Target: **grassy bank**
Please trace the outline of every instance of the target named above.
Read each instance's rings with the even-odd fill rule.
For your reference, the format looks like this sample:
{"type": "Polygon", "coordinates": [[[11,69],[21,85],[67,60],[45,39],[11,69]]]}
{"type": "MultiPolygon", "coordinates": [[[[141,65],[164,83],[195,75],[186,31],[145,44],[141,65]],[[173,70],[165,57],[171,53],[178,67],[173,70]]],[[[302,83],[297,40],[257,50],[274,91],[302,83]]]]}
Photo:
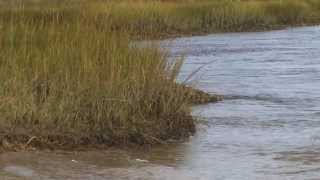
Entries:
{"type": "Polygon", "coordinates": [[[52,148],[73,148],[85,146],[124,144],[150,144],[162,142],[168,139],[185,137],[193,133],[195,129],[194,121],[190,115],[190,106],[196,102],[200,103],[217,100],[216,98],[190,88],[179,85],[175,82],[181,63],[181,59],[169,64],[166,53],[156,47],[135,47],[132,39],[156,38],[213,32],[260,30],[283,26],[319,23],[320,2],[313,0],[284,0],[281,4],[277,1],[251,1],[241,2],[205,0],[201,1],[105,1],[63,0],[49,1],[41,1],[1,1],[0,8],[0,150],[24,149],[29,147],[52,148]]]}
{"type": "Polygon", "coordinates": [[[130,43],[128,33],[113,31],[107,28],[107,21],[100,21],[98,15],[78,6],[53,8],[38,8],[34,6],[21,6],[7,9],[3,8],[0,12],[1,35],[0,33],[0,140],[2,149],[13,150],[31,147],[48,148],[74,148],[84,146],[123,144],[135,143],[140,144],[150,144],[162,142],[169,138],[178,138],[185,137],[194,132],[194,122],[189,112],[190,98],[195,96],[198,100],[207,99],[206,95],[197,98],[200,93],[176,84],[175,80],[181,63],[178,59],[175,63],[167,63],[166,58],[166,53],[159,50],[156,46],[152,47],[139,48],[130,43]]]}
{"type": "Polygon", "coordinates": [[[130,34],[137,38],[163,38],[187,35],[221,32],[232,32],[257,31],[275,29],[291,26],[319,24],[320,20],[320,1],[316,0],[196,0],[154,1],[143,0],[137,1],[131,0],[125,0],[121,1],[109,1],[109,3],[97,2],[90,4],[93,6],[89,9],[99,9],[104,20],[112,23],[110,28],[117,31],[130,31],[130,34]]]}
{"type": "Polygon", "coordinates": [[[43,11],[51,12],[56,11],[63,11],[64,17],[70,19],[77,18],[78,14],[74,11],[81,11],[81,15],[89,16],[94,17],[91,21],[97,28],[106,29],[117,32],[124,32],[133,38],[138,39],[163,38],[187,35],[221,32],[231,32],[258,31],[282,28],[288,26],[311,25],[320,24],[320,1],[316,0],[106,0],[56,0],[52,1],[46,0],[13,0],[2,4],[2,11],[14,10],[19,13],[19,6],[25,8],[29,13],[43,11]]]}

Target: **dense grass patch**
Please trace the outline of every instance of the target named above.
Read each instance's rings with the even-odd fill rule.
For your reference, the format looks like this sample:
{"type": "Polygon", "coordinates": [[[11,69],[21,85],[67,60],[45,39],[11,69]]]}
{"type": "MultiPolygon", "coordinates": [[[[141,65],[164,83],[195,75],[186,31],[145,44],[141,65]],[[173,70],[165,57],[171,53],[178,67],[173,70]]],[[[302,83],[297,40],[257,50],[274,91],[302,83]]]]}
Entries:
{"type": "Polygon", "coordinates": [[[166,54],[155,47],[139,48],[129,42],[126,34],[114,32],[107,28],[101,28],[95,20],[96,16],[87,12],[83,9],[44,9],[31,10],[23,9],[11,9],[1,12],[0,21],[1,26],[0,43],[0,136],[3,146],[10,148],[12,144],[27,143],[31,138],[34,146],[56,147],[101,144],[158,143],[169,138],[176,138],[187,136],[194,131],[194,123],[189,114],[188,90],[177,85],[175,79],[180,63],[171,64],[166,61],[166,54]]]}

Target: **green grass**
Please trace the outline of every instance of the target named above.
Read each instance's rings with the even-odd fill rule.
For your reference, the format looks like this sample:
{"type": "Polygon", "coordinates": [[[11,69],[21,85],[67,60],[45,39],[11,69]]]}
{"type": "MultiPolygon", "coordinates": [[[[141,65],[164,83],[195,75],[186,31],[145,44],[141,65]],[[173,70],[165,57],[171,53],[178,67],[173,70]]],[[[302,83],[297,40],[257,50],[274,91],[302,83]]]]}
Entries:
{"type": "Polygon", "coordinates": [[[38,2],[34,1],[8,1],[0,4],[0,141],[4,149],[20,149],[29,146],[52,148],[70,148],[91,145],[131,144],[129,143],[148,144],[159,143],[171,138],[185,137],[193,133],[195,129],[194,119],[189,115],[192,102],[205,102],[213,98],[208,95],[179,85],[175,81],[182,61],[178,60],[168,64],[166,52],[160,50],[156,45],[151,47],[136,47],[132,39],[158,38],[174,36],[215,32],[261,30],[291,25],[314,24],[319,22],[320,2],[313,0],[283,0],[282,4],[275,0],[238,2],[206,0],[200,1],[105,1],[63,0],[49,1],[43,0],[38,2]]]}

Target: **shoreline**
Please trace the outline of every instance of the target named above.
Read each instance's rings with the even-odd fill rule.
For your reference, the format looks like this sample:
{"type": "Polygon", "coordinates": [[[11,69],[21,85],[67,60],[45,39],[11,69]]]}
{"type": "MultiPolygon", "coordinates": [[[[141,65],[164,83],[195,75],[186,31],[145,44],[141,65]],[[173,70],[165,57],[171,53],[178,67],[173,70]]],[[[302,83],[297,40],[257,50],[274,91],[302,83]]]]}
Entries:
{"type": "MultiPolygon", "coordinates": [[[[89,142],[85,144],[71,143],[62,143],[63,145],[48,143],[48,139],[65,139],[67,142],[69,138],[71,141],[73,137],[68,137],[63,135],[59,136],[48,136],[44,139],[40,138],[36,136],[30,136],[26,134],[13,134],[15,135],[1,134],[0,132],[0,137],[2,137],[0,143],[0,153],[10,152],[29,151],[47,150],[52,151],[56,150],[69,151],[103,150],[110,148],[120,148],[148,146],[153,146],[149,144],[145,144],[139,145],[135,143],[121,144],[105,143],[101,144],[93,142],[89,142]]],[[[188,95],[192,106],[197,105],[201,105],[209,103],[216,103],[223,100],[223,95],[211,94],[198,89],[186,86],[182,84],[176,84],[180,88],[185,89],[184,91],[189,93],[188,95]]],[[[275,28],[263,30],[256,31],[232,32],[196,33],[189,35],[172,35],[171,37],[167,37],[163,39],[157,39],[159,40],[163,40],[172,38],[176,38],[198,36],[205,36],[210,34],[223,33],[235,33],[264,32],[276,30],[284,30],[287,28],[293,28],[319,26],[319,24],[310,24],[306,25],[298,25],[278,26],[275,28]]],[[[159,141],[158,144],[165,144],[167,141],[159,141]]],[[[182,139],[189,138],[187,136],[182,139]]]]}
{"type": "MultiPolygon", "coordinates": [[[[148,146],[152,146],[152,144],[138,144],[130,142],[127,144],[117,144],[113,142],[105,142],[101,143],[97,142],[97,138],[92,140],[84,138],[82,143],[77,142],[73,142],[72,136],[69,137],[65,135],[49,135],[45,137],[37,136],[31,136],[27,134],[21,133],[22,134],[16,133],[11,135],[9,134],[0,134],[0,153],[10,152],[47,150],[52,151],[56,150],[69,151],[76,151],[99,150],[105,150],[109,148],[120,148],[148,146]]],[[[182,88],[188,97],[192,106],[210,103],[216,103],[223,100],[223,96],[215,94],[210,94],[200,90],[182,85],[178,84],[177,87],[182,88]]],[[[185,139],[189,137],[184,135],[181,137],[176,138],[178,139],[173,138],[173,140],[178,140],[185,139]]],[[[159,140],[156,144],[167,144],[166,140],[164,141],[159,140]]],[[[189,116],[188,118],[194,118],[189,116]]],[[[195,132],[192,130],[192,134],[195,132]]],[[[171,137],[167,139],[172,139],[171,137]]]]}
{"type": "Polygon", "coordinates": [[[150,145],[162,143],[169,139],[179,139],[188,137],[195,132],[195,120],[191,115],[191,105],[220,101],[224,97],[217,95],[213,95],[175,82],[183,62],[178,61],[171,64],[167,62],[168,55],[157,47],[136,48],[129,45],[134,40],[169,39],[221,33],[244,32],[259,32],[320,24],[320,3],[313,1],[299,1],[283,0],[281,4],[276,1],[203,1],[199,2],[179,0],[174,2],[160,1],[144,1],[134,2],[125,0],[120,3],[116,1],[105,2],[97,1],[76,3],[64,1],[54,2],[43,0],[38,3],[32,2],[21,2],[18,7],[13,3],[1,6],[0,27],[4,35],[0,37],[0,42],[3,46],[0,55],[3,59],[4,66],[0,66],[0,100],[4,102],[0,112],[2,127],[0,131],[0,151],[17,150],[27,150],[36,147],[40,149],[67,149],[72,150],[89,146],[125,146],[130,144],[143,145],[150,145]]]}
{"type": "Polygon", "coordinates": [[[219,34],[245,33],[264,32],[272,31],[285,30],[291,28],[298,28],[309,27],[320,26],[320,22],[318,23],[310,23],[294,24],[284,25],[286,24],[281,25],[277,25],[270,27],[265,27],[248,29],[241,31],[205,31],[201,32],[185,33],[169,33],[165,35],[161,35],[153,37],[141,38],[136,38],[138,39],[132,38],[135,40],[160,40],[158,41],[172,40],[180,38],[185,38],[199,36],[206,36],[210,35],[219,34]]]}
{"type": "MultiPolygon", "coordinates": [[[[75,151],[99,150],[111,148],[126,148],[131,146],[135,147],[146,146],[150,146],[150,144],[145,144],[139,145],[135,143],[121,144],[105,143],[101,144],[93,142],[89,142],[85,144],[70,143],[62,143],[63,145],[48,143],[48,139],[65,139],[67,142],[69,138],[71,141],[73,137],[67,138],[69,137],[63,135],[59,136],[48,136],[44,139],[40,138],[36,136],[30,136],[26,134],[20,134],[22,135],[14,134],[15,135],[2,134],[2,136],[0,132],[0,137],[2,137],[0,143],[0,153],[10,152],[47,150],[52,151],[52,150],[75,151]]],[[[183,91],[190,93],[188,96],[190,96],[190,103],[194,105],[200,105],[210,103],[215,103],[223,100],[223,95],[210,94],[201,90],[186,86],[181,84],[177,84],[178,87],[186,90],[183,91]]],[[[187,37],[198,36],[203,36],[211,34],[222,33],[235,33],[258,32],[264,32],[276,30],[284,30],[287,28],[293,28],[318,26],[320,24],[310,24],[306,25],[298,25],[278,26],[275,28],[263,30],[256,31],[232,32],[196,33],[189,35],[173,35],[169,37],[162,39],[157,40],[163,40],[173,38],[187,37]]],[[[165,144],[167,141],[159,141],[158,144],[165,144]]],[[[188,138],[188,136],[183,138],[183,139],[188,138]]]]}

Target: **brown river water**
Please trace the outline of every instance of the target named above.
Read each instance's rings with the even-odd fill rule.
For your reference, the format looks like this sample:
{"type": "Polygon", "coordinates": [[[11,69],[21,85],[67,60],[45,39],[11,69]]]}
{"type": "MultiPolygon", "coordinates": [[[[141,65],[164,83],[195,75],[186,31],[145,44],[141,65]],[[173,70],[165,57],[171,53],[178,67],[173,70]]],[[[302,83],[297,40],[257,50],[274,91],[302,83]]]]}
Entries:
{"type": "Polygon", "coordinates": [[[208,92],[214,92],[225,95],[225,100],[215,104],[208,104],[194,107],[194,115],[200,119],[197,133],[187,141],[158,146],[150,149],[145,148],[122,150],[114,149],[103,151],[77,152],[24,152],[0,154],[0,180],[27,179],[69,179],[98,180],[102,179],[115,180],[261,180],[297,180],[313,180],[320,179],[320,27],[303,27],[268,32],[215,34],[204,36],[181,38],[171,41],[160,41],[163,47],[170,50],[172,57],[184,55],[186,60],[180,75],[179,81],[184,81],[208,92]],[[187,77],[194,72],[200,68],[197,74],[190,79],[187,77]]]}

